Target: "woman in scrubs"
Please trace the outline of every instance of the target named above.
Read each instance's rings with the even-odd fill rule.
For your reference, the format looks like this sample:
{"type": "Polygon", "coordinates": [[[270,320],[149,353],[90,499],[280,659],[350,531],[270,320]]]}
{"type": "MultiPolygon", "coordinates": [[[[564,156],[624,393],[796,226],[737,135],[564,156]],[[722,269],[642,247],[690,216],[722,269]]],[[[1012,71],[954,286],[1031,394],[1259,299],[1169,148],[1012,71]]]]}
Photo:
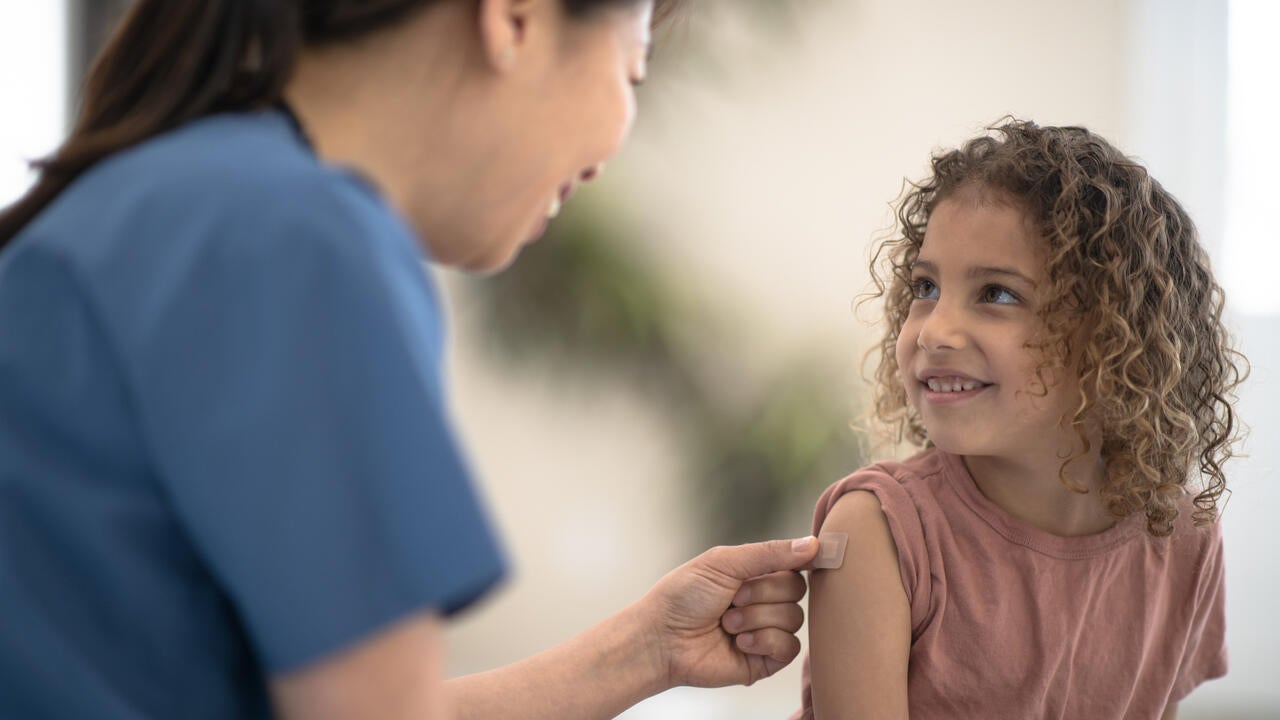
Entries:
{"type": "Polygon", "coordinates": [[[666,576],[644,598],[563,645],[503,669],[445,681],[440,620],[473,601],[502,577],[504,564],[449,421],[441,378],[443,336],[437,295],[420,263],[425,260],[482,273],[503,269],[625,141],[636,113],[633,87],[644,80],[655,4],[650,0],[139,0],[91,73],[78,123],[26,196],[0,213],[0,709],[5,718],[603,718],[671,686],[748,684],[788,664],[797,654],[804,582],[796,572],[817,552],[812,538],[713,549],[666,576]]]}

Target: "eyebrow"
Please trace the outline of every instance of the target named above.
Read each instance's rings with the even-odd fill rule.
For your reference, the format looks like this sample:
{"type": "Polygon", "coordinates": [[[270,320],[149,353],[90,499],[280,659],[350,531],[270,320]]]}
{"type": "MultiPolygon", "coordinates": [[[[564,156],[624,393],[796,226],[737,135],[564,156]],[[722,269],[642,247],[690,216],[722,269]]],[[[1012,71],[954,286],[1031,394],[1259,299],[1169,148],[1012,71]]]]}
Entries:
{"type": "MultiPolygon", "coordinates": [[[[966,276],[970,278],[984,277],[994,275],[1013,277],[1020,280],[1033,288],[1037,287],[1036,281],[1014,268],[1001,266],[975,266],[968,269],[966,276]]],[[[919,260],[912,264],[912,271],[918,269],[938,275],[937,267],[932,262],[925,260],[919,260]]]]}

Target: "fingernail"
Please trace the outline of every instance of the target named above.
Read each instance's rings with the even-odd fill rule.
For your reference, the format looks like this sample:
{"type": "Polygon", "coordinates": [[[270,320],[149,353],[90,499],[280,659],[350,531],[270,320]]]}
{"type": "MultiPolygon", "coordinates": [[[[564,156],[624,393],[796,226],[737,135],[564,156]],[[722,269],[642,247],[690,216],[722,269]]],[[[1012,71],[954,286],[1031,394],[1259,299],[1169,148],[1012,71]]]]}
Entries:
{"type": "Polygon", "coordinates": [[[748,648],[754,646],[754,635],[751,633],[744,633],[737,636],[738,638],[739,645],[744,648],[748,648]]]}
{"type": "Polygon", "coordinates": [[[750,588],[743,586],[734,597],[733,604],[740,607],[746,605],[750,596],[750,588]]]}
{"type": "Polygon", "coordinates": [[[812,535],[807,537],[793,540],[791,547],[793,551],[798,553],[810,550],[816,540],[812,535]]]}
{"type": "Polygon", "coordinates": [[[731,631],[741,627],[743,623],[743,617],[741,612],[733,610],[726,613],[724,618],[726,627],[731,631]]]}

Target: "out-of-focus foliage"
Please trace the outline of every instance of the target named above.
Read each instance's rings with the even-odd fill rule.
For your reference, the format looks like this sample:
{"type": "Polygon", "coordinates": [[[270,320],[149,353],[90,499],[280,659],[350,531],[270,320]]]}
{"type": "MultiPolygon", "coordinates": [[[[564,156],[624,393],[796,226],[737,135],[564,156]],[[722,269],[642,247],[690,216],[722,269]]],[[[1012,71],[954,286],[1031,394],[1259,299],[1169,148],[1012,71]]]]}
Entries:
{"type": "Polygon", "coordinates": [[[799,360],[776,377],[754,384],[754,396],[747,404],[732,411],[720,410],[698,428],[696,445],[690,448],[693,487],[705,518],[705,543],[739,543],[803,529],[783,522],[805,519],[823,487],[866,462],[867,450],[859,436],[850,429],[851,404],[831,391],[835,370],[815,360],[799,360]]]}
{"type": "MultiPolygon", "coordinates": [[[[822,487],[863,462],[867,451],[849,425],[855,403],[834,388],[841,371],[818,357],[801,357],[770,378],[749,377],[736,358],[732,332],[739,326],[730,300],[711,306],[690,288],[677,288],[643,252],[647,244],[632,236],[627,208],[603,208],[595,193],[579,196],[539,242],[525,249],[516,265],[497,277],[472,284],[480,300],[484,336],[501,351],[495,354],[516,365],[542,361],[569,381],[624,382],[657,405],[683,451],[690,497],[703,514],[701,543],[739,543],[782,532],[797,532],[796,516],[806,516],[822,487]]],[[[746,24],[762,43],[781,51],[804,5],[773,0],[702,0],[685,6],[659,38],[657,74],[692,65],[702,81],[712,82],[732,71],[719,63],[712,44],[700,41],[720,23],[746,24]]]]}
{"type": "Polygon", "coordinates": [[[821,488],[847,470],[862,464],[866,453],[849,423],[854,405],[832,388],[839,371],[815,358],[802,357],[771,378],[751,378],[734,359],[732,313],[726,307],[710,307],[672,285],[640,252],[641,244],[628,237],[626,220],[584,204],[568,209],[540,242],[525,249],[518,263],[499,276],[470,284],[480,300],[480,319],[495,356],[517,366],[539,362],[556,369],[567,381],[626,382],[658,406],[683,451],[690,497],[703,514],[701,544],[736,543],[800,529],[783,523],[807,512],[821,488]]]}
{"type": "Polygon", "coordinates": [[[548,360],[569,377],[592,375],[637,382],[669,401],[697,391],[699,383],[689,376],[681,345],[691,342],[686,334],[699,324],[697,309],[670,286],[644,257],[638,244],[626,242],[621,224],[590,204],[574,203],[554,222],[543,239],[524,249],[515,265],[498,276],[473,283],[484,307],[485,338],[505,357],[548,360]]]}

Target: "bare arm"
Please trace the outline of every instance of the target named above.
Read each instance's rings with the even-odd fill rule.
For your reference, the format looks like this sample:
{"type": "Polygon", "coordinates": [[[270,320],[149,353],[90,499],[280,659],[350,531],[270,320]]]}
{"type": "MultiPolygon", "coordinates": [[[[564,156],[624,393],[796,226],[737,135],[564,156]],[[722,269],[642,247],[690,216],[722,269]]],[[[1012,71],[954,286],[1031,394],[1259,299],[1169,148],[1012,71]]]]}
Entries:
{"type": "Polygon", "coordinates": [[[667,689],[665,674],[658,652],[637,613],[629,609],[602,622],[565,643],[521,661],[493,670],[446,681],[459,720],[500,720],[506,718],[562,718],[577,719],[612,718],[642,699],[667,689]]]}
{"type": "Polygon", "coordinates": [[[448,681],[448,689],[460,720],[594,720],[611,718],[642,699],[678,685],[709,687],[753,683],[787,665],[800,652],[796,633],[804,620],[798,603],[807,588],[796,570],[811,561],[818,547],[810,540],[795,548],[790,540],[711,549],[668,574],[641,600],[562,645],[506,667],[448,681]]]}
{"type": "Polygon", "coordinates": [[[286,720],[334,720],[354,718],[441,720],[445,718],[496,720],[503,718],[612,718],[640,700],[668,688],[667,675],[651,627],[639,610],[629,608],[554,649],[491,672],[444,681],[439,621],[432,615],[418,615],[313,666],[274,679],[270,685],[278,714],[286,720]]]}
{"type": "Polygon", "coordinates": [[[641,600],[562,645],[506,667],[444,682],[439,618],[430,613],[417,614],[332,657],[271,680],[271,692],[278,713],[284,720],[358,718],[433,720],[456,717],[465,720],[582,720],[611,718],[642,699],[677,685],[712,687],[755,682],[790,663],[800,651],[796,633],[803,620],[798,603],[807,588],[796,570],[809,564],[818,548],[812,537],[796,543],[786,540],[711,549],[668,574],[641,600]]]}
{"type": "Polygon", "coordinates": [[[874,494],[857,490],[840,497],[825,521],[822,530],[848,533],[848,552],[840,569],[813,571],[811,582],[809,633],[812,676],[811,690],[816,720],[839,720],[844,718],[901,719],[908,718],[907,675],[910,645],[910,611],[898,567],[896,548],[887,521],[874,494]]]}
{"type": "Polygon", "coordinates": [[[443,687],[443,655],[439,620],[434,614],[422,613],[400,622],[351,648],[305,668],[271,679],[270,688],[278,715],[286,720],[334,720],[354,718],[384,718],[390,720],[442,720],[451,717],[443,687]]]}

